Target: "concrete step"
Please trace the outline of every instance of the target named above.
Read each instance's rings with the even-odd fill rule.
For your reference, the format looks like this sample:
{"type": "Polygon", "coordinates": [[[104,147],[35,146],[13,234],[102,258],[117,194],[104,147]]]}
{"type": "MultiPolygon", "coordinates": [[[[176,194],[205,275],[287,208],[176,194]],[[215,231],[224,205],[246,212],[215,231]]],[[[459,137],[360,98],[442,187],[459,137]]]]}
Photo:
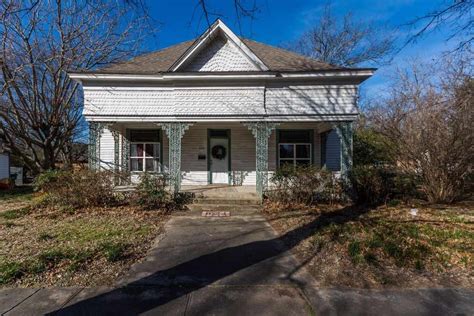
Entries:
{"type": "Polygon", "coordinates": [[[260,209],[260,205],[249,205],[227,204],[190,204],[186,207],[191,211],[199,212],[206,211],[229,211],[235,213],[246,211],[246,212],[250,211],[254,212],[259,210],[260,209]]]}
{"type": "Polygon", "coordinates": [[[224,204],[231,205],[259,205],[261,204],[259,199],[255,198],[238,199],[220,198],[203,197],[199,197],[195,199],[194,198],[193,204],[197,204],[218,205],[226,205],[224,204]]]}

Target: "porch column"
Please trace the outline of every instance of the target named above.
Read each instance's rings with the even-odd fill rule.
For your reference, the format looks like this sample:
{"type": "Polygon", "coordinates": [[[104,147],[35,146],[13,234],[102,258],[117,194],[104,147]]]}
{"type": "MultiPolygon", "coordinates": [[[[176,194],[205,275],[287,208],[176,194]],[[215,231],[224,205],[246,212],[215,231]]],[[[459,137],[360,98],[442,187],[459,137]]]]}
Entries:
{"type": "Polygon", "coordinates": [[[89,125],[89,134],[88,155],[88,166],[90,170],[94,170],[95,168],[96,154],[97,154],[96,150],[97,136],[96,132],[97,130],[97,122],[89,122],[88,127],[89,125]]]}
{"type": "Polygon", "coordinates": [[[119,133],[117,130],[111,129],[111,133],[113,137],[114,143],[114,185],[118,185],[120,181],[119,173],[120,169],[119,152],[120,148],[119,139],[119,133]]]}
{"type": "Polygon", "coordinates": [[[261,198],[264,192],[267,188],[268,184],[268,140],[272,132],[276,127],[280,123],[275,123],[261,121],[257,122],[242,123],[248,127],[251,131],[256,140],[256,186],[257,192],[261,198]]]}
{"type": "Polygon", "coordinates": [[[340,155],[340,162],[341,166],[340,167],[342,179],[348,183],[349,179],[349,174],[352,168],[353,163],[352,159],[353,159],[353,122],[341,122],[334,125],[337,134],[341,140],[340,155]]]}
{"type": "Polygon", "coordinates": [[[165,132],[169,140],[169,167],[170,183],[173,193],[179,192],[181,184],[181,141],[183,136],[185,132],[193,123],[179,122],[174,122],[172,123],[157,123],[165,132]]]}

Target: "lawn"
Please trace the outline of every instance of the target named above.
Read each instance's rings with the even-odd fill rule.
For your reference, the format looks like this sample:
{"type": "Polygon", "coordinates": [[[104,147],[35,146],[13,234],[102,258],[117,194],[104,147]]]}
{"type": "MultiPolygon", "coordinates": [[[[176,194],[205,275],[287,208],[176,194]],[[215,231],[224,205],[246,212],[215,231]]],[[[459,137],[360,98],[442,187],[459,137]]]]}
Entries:
{"type": "MultiPolygon", "coordinates": [[[[24,194],[6,196],[10,205],[16,200],[16,207],[0,210],[0,286],[79,286],[112,285],[117,278],[125,273],[131,265],[143,258],[155,239],[160,233],[167,216],[160,211],[145,211],[128,206],[109,208],[91,208],[80,210],[62,209],[56,210],[31,208],[22,204],[32,199],[24,194]],[[24,205],[20,209],[17,205],[24,205]]],[[[0,203],[5,202],[4,196],[0,198],[0,203]]]]}
{"type": "Polygon", "coordinates": [[[290,211],[285,207],[268,203],[265,208],[265,214],[274,228],[282,235],[286,233],[286,242],[297,247],[292,248],[314,276],[321,287],[389,288],[402,287],[406,288],[429,287],[473,287],[474,281],[474,209],[472,203],[453,206],[418,206],[416,215],[411,215],[412,206],[399,206],[395,207],[383,206],[375,208],[333,206],[303,207],[290,211]]]}
{"type": "Polygon", "coordinates": [[[11,190],[0,190],[0,212],[11,209],[23,207],[29,205],[34,195],[33,192],[33,188],[30,186],[25,186],[21,187],[17,187],[11,190]]]}

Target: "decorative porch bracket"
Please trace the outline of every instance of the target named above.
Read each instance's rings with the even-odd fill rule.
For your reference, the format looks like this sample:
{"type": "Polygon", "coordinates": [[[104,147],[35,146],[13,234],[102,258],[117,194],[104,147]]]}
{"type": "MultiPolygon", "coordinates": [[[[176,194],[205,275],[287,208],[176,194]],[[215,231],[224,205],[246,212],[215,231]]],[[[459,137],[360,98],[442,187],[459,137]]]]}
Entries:
{"type": "Polygon", "coordinates": [[[259,122],[244,122],[243,125],[247,126],[252,133],[256,140],[256,187],[258,195],[262,198],[264,192],[268,186],[268,141],[270,136],[272,132],[279,124],[279,123],[261,121],[259,122]]]}
{"type": "Polygon", "coordinates": [[[183,136],[185,132],[194,123],[184,122],[172,122],[168,123],[157,123],[165,132],[169,140],[169,167],[170,183],[173,193],[179,192],[181,185],[181,141],[183,136]]]}

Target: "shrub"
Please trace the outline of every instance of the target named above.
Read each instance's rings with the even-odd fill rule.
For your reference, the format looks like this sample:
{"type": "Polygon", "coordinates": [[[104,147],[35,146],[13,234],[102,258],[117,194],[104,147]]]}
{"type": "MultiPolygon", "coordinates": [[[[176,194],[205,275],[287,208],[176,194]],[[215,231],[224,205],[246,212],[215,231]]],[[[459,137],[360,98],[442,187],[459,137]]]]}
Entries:
{"type": "Polygon", "coordinates": [[[353,158],[354,166],[365,165],[379,165],[389,163],[393,163],[393,147],[388,140],[388,139],[381,134],[377,132],[372,128],[365,126],[360,126],[354,131],[353,148],[353,158]]]}
{"type": "Polygon", "coordinates": [[[268,192],[268,196],[271,200],[281,202],[287,204],[303,204],[310,205],[319,202],[333,202],[341,198],[342,194],[342,187],[340,181],[336,179],[332,172],[312,166],[283,166],[276,171],[270,180],[273,186],[272,191],[268,192]]]}
{"type": "Polygon", "coordinates": [[[412,175],[401,173],[383,166],[377,166],[365,165],[363,166],[357,166],[353,168],[350,174],[351,183],[352,183],[355,195],[355,200],[360,204],[376,205],[386,203],[392,199],[398,198],[406,200],[411,197],[418,197],[416,178],[412,175]]]}
{"type": "Polygon", "coordinates": [[[115,196],[113,191],[114,183],[113,173],[106,171],[97,172],[89,170],[81,170],[73,172],[69,171],[60,171],[54,170],[43,173],[35,179],[35,188],[45,193],[46,197],[44,203],[66,207],[80,208],[92,206],[104,206],[112,204],[116,202],[115,196]]]}
{"type": "Polygon", "coordinates": [[[194,195],[186,192],[181,192],[173,194],[168,190],[168,176],[164,174],[159,174],[155,175],[153,174],[145,173],[140,176],[140,181],[132,197],[132,203],[137,204],[143,208],[148,210],[157,209],[165,210],[169,211],[183,208],[183,206],[191,202],[194,195]]]}
{"type": "Polygon", "coordinates": [[[166,175],[152,175],[148,173],[145,173],[140,176],[140,181],[136,189],[135,193],[134,200],[137,204],[146,209],[167,209],[172,200],[172,197],[170,193],[167,189],[168,179],[166,175]]]}

